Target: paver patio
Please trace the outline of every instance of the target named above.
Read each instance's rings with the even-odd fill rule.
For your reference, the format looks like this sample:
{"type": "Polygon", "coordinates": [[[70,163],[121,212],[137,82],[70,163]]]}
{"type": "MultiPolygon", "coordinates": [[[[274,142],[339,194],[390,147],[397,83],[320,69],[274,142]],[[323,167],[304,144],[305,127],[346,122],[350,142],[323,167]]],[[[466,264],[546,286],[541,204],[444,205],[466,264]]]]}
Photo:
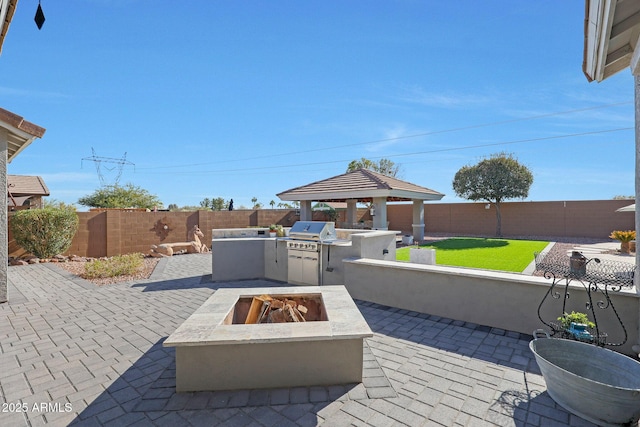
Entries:
{"type": "Polygon", "coordinates": [[[223,283],[211,283],[211,254],[194,254],[162,259],[150,280],[99,287],[75,277],[51,263],[9,268],[9,303],[0,304],[0,426],[79,425],[104,426],[215,426],[310,426],[323,424],[329,426],[489,426],[592,426],[556,405],[545,391],[545,385],[528,345],[530,336],[364,302],[355,301],[375,335],[365,340],[363,382],[352,385],[224,392],[175,393],[174,349],[162,347],[162,342],[219,287],[281,286],[285,284],[260,280],[223,283]]]}

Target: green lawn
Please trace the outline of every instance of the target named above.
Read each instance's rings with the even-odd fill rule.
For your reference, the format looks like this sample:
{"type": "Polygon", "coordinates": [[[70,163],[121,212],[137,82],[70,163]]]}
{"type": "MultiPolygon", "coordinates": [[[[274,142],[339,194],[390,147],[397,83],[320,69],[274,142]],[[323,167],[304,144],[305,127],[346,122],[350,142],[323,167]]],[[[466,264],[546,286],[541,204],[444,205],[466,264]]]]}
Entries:
{"type": "MultiPolygon", "coordinates": [[[[549,242],[543,241],[516,240],[460,237],[448,239],[428,245],[419,246],[423,248],[436,249],[436,264],[441,265],[467,267],[514,272],[521,272],[534,260],[534,252],[543,250],[549,242]]],[[[397,249],[396,255],[397,261],[409,261],[409,247],[397,249]]]]}

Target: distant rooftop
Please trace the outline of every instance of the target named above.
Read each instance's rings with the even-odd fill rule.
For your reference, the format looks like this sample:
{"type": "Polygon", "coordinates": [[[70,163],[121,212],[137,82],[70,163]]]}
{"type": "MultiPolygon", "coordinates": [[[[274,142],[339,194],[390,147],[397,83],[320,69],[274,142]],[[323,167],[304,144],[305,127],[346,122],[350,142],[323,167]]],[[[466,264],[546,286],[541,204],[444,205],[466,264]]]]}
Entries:
{"type": "Polygon", "coordinates": [[[12,175],[8,175],[7,178],[9,189],[12,195],[17,197],[38,195],[41,196],[49,196],[50,193],[42,177],[38,176],[12,175]]]}

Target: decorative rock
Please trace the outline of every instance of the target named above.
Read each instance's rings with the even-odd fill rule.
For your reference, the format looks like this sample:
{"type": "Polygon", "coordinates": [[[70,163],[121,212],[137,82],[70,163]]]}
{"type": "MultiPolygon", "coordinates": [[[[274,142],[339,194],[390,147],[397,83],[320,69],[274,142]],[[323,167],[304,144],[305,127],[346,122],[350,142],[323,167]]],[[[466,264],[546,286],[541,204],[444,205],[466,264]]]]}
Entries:
{"type": "Polygon", "coordinates": [[[206,245],[202,244],[200,238],[204,238],[204,235],[196,224],[188,233],[189,242],[172,243],[168,243],[156,245],[151,245],[150,255],[154,257],[169,257],[175,254],[192,253],[205,253],[209,252],[209,248],[206,245]]]}

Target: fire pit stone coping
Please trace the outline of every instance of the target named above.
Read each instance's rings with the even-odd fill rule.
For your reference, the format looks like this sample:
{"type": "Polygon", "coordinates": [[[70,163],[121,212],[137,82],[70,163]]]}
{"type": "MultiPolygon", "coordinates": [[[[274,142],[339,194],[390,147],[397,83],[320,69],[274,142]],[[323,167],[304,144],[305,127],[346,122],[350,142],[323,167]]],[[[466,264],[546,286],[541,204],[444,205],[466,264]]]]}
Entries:
{"type": "Polygon", "coordinates": [[[292,287],[262,288],[220,288],[173,333],[162,344],[166,347],[173,347],[273,342],[287,342],[332,339],[332,340],[362,338],[373,336],[372,332],[344,286],[296,286],[292,287]],[[321,295],[328,321],[318,321],[298,323],[260,324],[224,324],[225,320],[239,299],[247,297],[262,295],[321,295]]]}
{"type": "Polygon", "coordinates": [[[265,288],[219,289],[164,342],[164,347],[174,347],[176,360],[176,392],[273,388],[361,383],[363,373],[363,339],[374,335],[344,286],[296,286],[265,288]],[[321,298],[327,320],[299,322],[256,324],[233,324],[229,319],[234,316],[240,298],[252,298],[260,295],[321,298]]]}

